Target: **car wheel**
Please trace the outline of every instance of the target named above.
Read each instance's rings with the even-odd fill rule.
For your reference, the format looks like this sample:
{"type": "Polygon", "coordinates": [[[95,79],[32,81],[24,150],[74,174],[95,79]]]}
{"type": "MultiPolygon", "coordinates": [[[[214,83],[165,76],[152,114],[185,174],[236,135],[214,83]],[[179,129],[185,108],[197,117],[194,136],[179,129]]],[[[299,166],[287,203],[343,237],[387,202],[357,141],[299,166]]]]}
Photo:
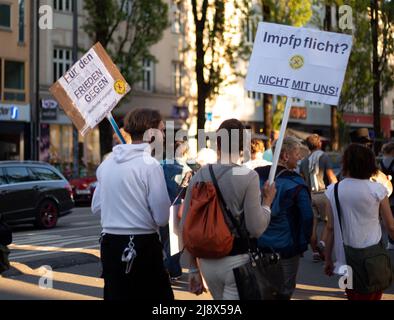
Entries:
{"type": "Polygon", "coordinates": [[[46,229],[50,229],[55,227],[57,223],[59,212],[59,210],[55,202],[54,202],[50,200],[45,200],[39,205],[38,209],[35,226],[39,228],[46,229]]]}

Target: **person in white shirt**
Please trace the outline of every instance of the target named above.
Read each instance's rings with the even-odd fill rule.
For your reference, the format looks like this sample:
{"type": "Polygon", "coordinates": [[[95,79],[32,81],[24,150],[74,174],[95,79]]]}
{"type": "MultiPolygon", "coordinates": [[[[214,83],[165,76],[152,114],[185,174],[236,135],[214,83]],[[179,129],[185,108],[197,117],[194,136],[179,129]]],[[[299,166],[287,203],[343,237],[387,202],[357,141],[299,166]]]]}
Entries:
{"type": "Polygon", "coordinates": [[[268,161],[263,159],[263,155],[265,150],[264,145],[264,143],[259,139],[253,138],[251,141],[251,159],[243,164],[249,169],[253,170],[259,167],[263,167],[267,166],[272,165],[272,163],[268,161]]]}
{"type": "MultiPolygon", "coordinates": [[[[370,247],[379,244],[382,239],[382,231],[380,221],[381,217],[390,236],[394,237],[394,219],[392,215],[386,189],[382,184],[370,181],[372,175],[376,174],[377,170],[374,153],[368,148],[359,144],[352,144],[344,151],[343,162],[343,167],[344,179],[338,185],[338,196],[341,212],[342,232],[338,217],[337,207],[335,200],[335,184],[330,185],[325,193],[329,201],[328,223],[327,224],[328,234],[326,246],[326,250],[325,273],[330,276],[334,273],[341,274],[346,264],[344,245],[354,248],[360,249],[370,247]],[[332,257],[333,252],[335,253],[336,261],[334,265],[332,257]]],[[[376,292],[369,294],[362,294],[353,290],[346,289],[349,300],[380,300],[382,296],[382,292],[376,292]]]]}
{"type": "Polygon", "coordinates": [[[166,301],[174,299],[169,277],[164,267],[162,249],[158,233],[159,228],[168,224],[170,201],[167,190],[162,167],[158,161],[151,156],[150,140],[145,142],[143,138],[152,136],[152,129],[156,129],[154,139],[163,134],[164,124],[158,111],[147,109],[137,109],[128,114],[125,119],[125,131],[131,135],[132,144],[117,145],[109,156],[99,167],[97,171],[97,185],[92,202],[92,213],[101,215],[102,234],[101,241],[101,258],[103,270],[104,286],[104,300],[112,300],[153,299],[166,301]]]}

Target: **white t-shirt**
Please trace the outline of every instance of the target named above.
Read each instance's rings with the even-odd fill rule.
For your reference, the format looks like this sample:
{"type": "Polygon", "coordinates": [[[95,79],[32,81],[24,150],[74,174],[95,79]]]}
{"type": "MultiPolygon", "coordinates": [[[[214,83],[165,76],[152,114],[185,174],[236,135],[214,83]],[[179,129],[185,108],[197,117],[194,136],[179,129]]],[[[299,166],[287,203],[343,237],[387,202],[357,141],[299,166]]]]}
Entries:
{"type": "Polygon", "coordinates": [[[269,166],[273,164],[272,163],[263,159],[254,159],[256,160],[251,160],[247,162],[244,163],[244,167],[245,166],[251,170],[253,170],[259,167],[269,166]]]}
{"type": "MultiPolygon", "coordinates": [[[[338,193],[339,201],[341,208],[342,218],[343,240],[345,244],[354,248],[365,248],[379,243],[382,237],[382,232],[379,217],[379,211],[380,203],[388,194],[386,188],[381,184],[367,180],[346,178],[339,183],[338,193]]],[[[337,216],[336,209],[334,191],[334,183],[327,188],[326,194],[334,211],[335,216],[337,216]]]]}

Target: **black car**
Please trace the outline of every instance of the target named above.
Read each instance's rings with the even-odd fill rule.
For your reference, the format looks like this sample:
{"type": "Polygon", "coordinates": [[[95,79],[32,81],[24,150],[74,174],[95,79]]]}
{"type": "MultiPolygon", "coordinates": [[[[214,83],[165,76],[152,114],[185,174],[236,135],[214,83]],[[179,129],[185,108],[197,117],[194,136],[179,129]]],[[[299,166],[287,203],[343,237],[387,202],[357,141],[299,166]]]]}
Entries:
{"type": "Polygon", "coordinates": [[[46,229],[54,228],[57,224],[58,218],[71,213],[74,207],[74,203],[71,186],[60,172],[52,166],[46,163],[34,162],[0,161],[0,212],[3,216],[6,222],[11,225],[29,223],[34,223],[35,227],[46,229]]]}

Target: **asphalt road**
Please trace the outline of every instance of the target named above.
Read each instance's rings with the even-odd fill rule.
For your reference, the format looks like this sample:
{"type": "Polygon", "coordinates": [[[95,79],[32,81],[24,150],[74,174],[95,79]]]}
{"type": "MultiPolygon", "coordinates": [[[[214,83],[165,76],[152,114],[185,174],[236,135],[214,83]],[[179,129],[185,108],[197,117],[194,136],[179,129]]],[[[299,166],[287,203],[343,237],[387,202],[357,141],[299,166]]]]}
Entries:
{"type": "MultiPolygon", "coordinates": [[[[11,252],[10,258],[12,265],[12,269],[0,276],[0,300],[97,300],[102,299],[103,287],[103,281],[100,277],[101,269],[99,258],[99,239],[101,230],[99,218],[91,214],[90,207],[76,208],[74,213],[60,220],[57,228],[47,231],[37,230],[30,226],[22,226],[14,229],[14,243],[10,246],[11,252]],[[50,273],[42,266],[48,266],[52,269],[50,273]],[[40,287],[39,283],[45,285],[40,287]]],[[[339,277],[328,277],[323,274],[323,263],[313,263],[310,250],[300,262],[297,283],[297,289],[293,299],[304,300],[340,300],[345,299],[344,293],[338,286],[339,277]]],[[[188,292],[187,277],[185,274],[179,281],[173,283],[173,289],[177,300],[211,300],[209,293],[196,297],[188,292]]],[[[384,293],[384,300],[394,300],[394,285],[384,293]]],[[[394,262],[394,251],[390,252],[394,262]]]]}
{"type": "Polygon", "coordinates": [[[49,230],[38,230],[29,225],[23,226],[16,226],[13,230],[13,242],[10,248],[11,252],[10,257],[10,261],[21,263],[25,264],[33,268],[37,268],[43,265],[48,265],[54,268],[64,267],[98,261],[98,256],[90,254],[99,250],[99,241],[101,229],[99,217],[92,215],[89,207],[79,207],[74,209],[73,213],[60,219],[56,228],[49,230]]]}

